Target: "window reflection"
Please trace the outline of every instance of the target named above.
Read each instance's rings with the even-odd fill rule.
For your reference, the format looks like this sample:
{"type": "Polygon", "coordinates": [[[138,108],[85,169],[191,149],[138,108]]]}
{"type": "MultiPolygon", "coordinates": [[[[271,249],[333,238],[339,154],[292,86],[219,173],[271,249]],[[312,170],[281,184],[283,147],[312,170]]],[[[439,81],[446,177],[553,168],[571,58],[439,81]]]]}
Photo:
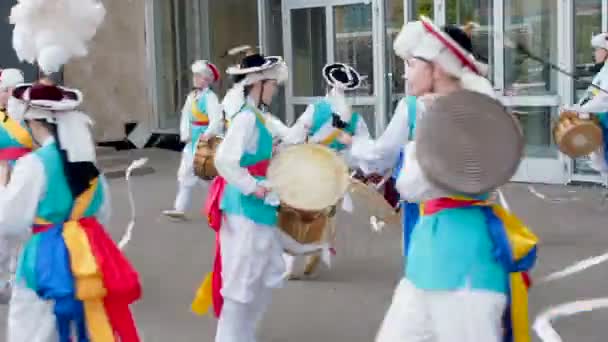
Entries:
{"type": "MultiPolygon", "coordinates": [[[[598,69],[594,63],[593,49],[590,42],[592,36],[601,32],[601,26],[602,22],[601,15],[601,0],[586,0],[582,1],[575,1],[574,33],[575,55],[575,75],[581,78],[580,82],[574,81],[574,99],[577,103],[582,97],[598,69]]],[[[598,174],[590,165],[590,161],[588,157],[574,159],[574,173],[584,175],[591,175],[598,174]]]]}
{"type": "Polygon", "coordinates": [[[448,0],[446,8],[447,23],[462,26],[472,22],[476,23],[478,26],[473,29],[472,34],[472,39],[475,57],[482,62],[489,64],[490,68],[488,79],[493,80],[494,76],[491,70],[493,65],[493,51],[494,47],[493,40],[493,0],[448,0]]]}
{"type": "Polygon", "coordinates": [[[525,139],[525,153],[527,157],[546,158],[557,158],[557,151],[554,145],[551,132],[552,122],[552,117],[556,116],[557,108],[545,107],[514,107],[509,109],[519,120],[523,130],[525,139]]]}
{"type": "MultiPolygon", "coordinates": [[[[523,43],[533,54],[555,64],[557,55],[557,0],[513,0],[505,2],[505,41],[509,40],[523,43]]],[[[504,73],[506,90],[506,95],[539,95],[556,93],[556,81],[557,75],[545,64],[537,61],[511,46],[505,45],[505,64],[504,73]]]]}
{"type": "Polygon", "coordinates": [[[339,6],[334,7],[335,39],[335,61],[352,65],[359,72],[363,79],[361,86],[355,92],[348,92],[352,95],[374,95],[373,52],[372,19],[371,12],[371,5],[367,4],[355,4],[357,5],[339,6]]]}
{"type": "Polygon", "coordinates": [[[325,8],[309,8],[292,10],[291,18],[292,24],[293,74],[293,90],[295,96],[321,96],[325,95],[325,82],[322,76],[322,69],[326,61],[326,39],[325,8]]]}

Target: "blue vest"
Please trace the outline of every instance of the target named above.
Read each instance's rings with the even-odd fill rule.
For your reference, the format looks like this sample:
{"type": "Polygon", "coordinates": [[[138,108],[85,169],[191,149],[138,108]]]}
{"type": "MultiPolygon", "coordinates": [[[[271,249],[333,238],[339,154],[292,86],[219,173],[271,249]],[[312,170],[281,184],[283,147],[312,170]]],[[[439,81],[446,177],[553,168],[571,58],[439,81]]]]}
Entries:
{"type": "MultiPolygon", "coordinates": [[[[221,199],[220,208],[225,214],[243,216],[258,224],[272,226],[276,225],[278,217],[276,207],[266,204],[263,200],[256,197],[252,194],[248,195],[243,194],[236,186],[228,183],[225,188],[221,199]]],[[[237,115],[244,115],[243,113],[247,111],[256,115],[256,128],[259,134],[257,145],[257,150],[252,155],[246,152],[241,156],[240,163],[241,168],[251,166],[263,161],[268,160],[272,157],[273,143],[272,135],[265,125],[262,114],[253,108],[245,107],[237,115]]],[[[255,178],[262,181],[265,177],[257,177],[255,178]]]]}
{"type": "MultiPolygon", "coordinates": [[[[418,220],[420,209],[418,203],[403,202],[401,203],[402,211],[402,224],[403,228],[402,243],[402,247],[403,257],[406,258],[411,234],[418,220]]],[[[417,105],[415,96],[408,96],[401,101],[407,101],[409,140],[414,140],[415,134],[417,105]]],[[[399,154],[397,162],[392,175],[395,183],[404,166],[405,158],[405,150],[403,147],[399,154]]]]}
{"type": "Polygon", "coordinates": [[[508,273],[495,254],[496,248],[491,235],[489,218],[482,207],[473,207],[446,209],[435,214],[421,216],[411,236],[411,243],[408,250],[406,268],[406,276],[418,289],[447,291],[468,287],[479,290],[485,290],[502,293],[508,293],[508,273]]]}
{"type": "MultiPolygon", "coordinates": [[[[314,105],[315,110],[314,111],[312,125],[309,135],[310,134],[311,136],[316,134],[327,122],[332,120],[332,116],[333,112],[331,105],[327,100],[321,100],[314,105]]],[[[360,117],[358,113],[353,112],[350,121],[344,131],[351,135],[354,135],[356,131],[360,117]]],[[[337,151],[345,150],[346,146],[338,142],[336,137],[327,146],[337,151]]]]}
{"type": "MultiPolygon", "coordinates": [[[[191,144],[192,152],[196,152],[196,145],[201,135],[204,134],[208,127],[208,125],[194,125],[193,123],[199,121],[195,117],[191,107],[190,109],[191,135],[191,144]]],[[[211,91],[209,88],[202,93],[196,101],[196,108],[201,112],[207,114],[207,97],[211,91]]]]}

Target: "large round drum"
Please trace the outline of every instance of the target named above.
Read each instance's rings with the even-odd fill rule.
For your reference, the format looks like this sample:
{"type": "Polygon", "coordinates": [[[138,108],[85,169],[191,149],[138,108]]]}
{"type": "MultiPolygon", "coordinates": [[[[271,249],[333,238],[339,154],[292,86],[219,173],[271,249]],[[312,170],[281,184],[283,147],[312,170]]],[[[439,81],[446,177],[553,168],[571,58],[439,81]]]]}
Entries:
{"type": "Polygon", "coordinates": [[[211,180],[219,174],[215,168],[214,159],[217,148],[222,141],[222,137],[213,137],[207,140],[199,139],[194,157],[193,166],[195,175],[204,180],[211,180]]]}
{"type": "Polygon", "coordinates": [[[342,158],[332,150],[324,146],[315,144],[303,144],[288,147],[280,151],[271,161],[267,175],[271,187],[278,195],[281,201],[281,206],[279,210],[279,228],[295,240],[303,244],[318,242],[327,226],[328,219],[333,215],[334,207],[344,196],[350,184],[348,171],[348,167],[342,158]]]}
{"type": "Polygon", "coordinates": [[[344,195],[349,185],[348,167],[342,158],[329,148],[318,144],[303,144],[290,146],[280,151],[272,160],[268,170],[267,177],[271,187],[278,195],[282,203],[292,208],[305,211],[319,211],[336,204],[344,195]]]}
{"type": "Polygon", "coordinates": [[[581,119],[576,112],[564,112],[553,129],[554,139],[558,146],[560,151],[572,158],[577,158],[587,155],[596,150],[601,146],[603,140],[603,136],[601,128],[597,122],[593,119],[581,119]]]}

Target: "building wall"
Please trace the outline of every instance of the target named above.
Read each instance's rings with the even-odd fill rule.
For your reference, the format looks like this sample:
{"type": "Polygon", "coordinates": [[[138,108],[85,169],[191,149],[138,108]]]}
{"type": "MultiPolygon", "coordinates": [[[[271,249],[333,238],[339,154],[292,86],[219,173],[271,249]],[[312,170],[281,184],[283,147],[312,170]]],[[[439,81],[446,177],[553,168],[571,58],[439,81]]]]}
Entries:
{"type": "Polygon", "coordinates": [[[111,141],[123,139],[125,135],[124,123],[135,122],[151,125],[154,117],[152,104],[146,90],[145,4],[146,0],[105,0],[107,15],[93,42],[87,57],[70,62],[64,69],[64,81],[66,85],[81,89],[85,96],[83,109],[87,111],[95,121],[95,138],[99,141],[111,141]]]}

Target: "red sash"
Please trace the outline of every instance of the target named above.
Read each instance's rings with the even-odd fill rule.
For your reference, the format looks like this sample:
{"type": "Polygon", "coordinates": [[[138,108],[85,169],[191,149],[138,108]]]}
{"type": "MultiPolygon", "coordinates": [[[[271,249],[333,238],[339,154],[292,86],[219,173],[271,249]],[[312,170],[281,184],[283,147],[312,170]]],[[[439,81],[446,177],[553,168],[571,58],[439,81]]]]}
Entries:
{"type": "Polygon", "coordinates": [[[207,126],[209,125],[209,121],[207,120],[205,121],[192,121],[192,125],[195,126],[207,126]]]}
{"type": "MultiPolygon", "coordinates": [[[[421,209],[423,215],[432,215],[437,213],[443,210],[450,209],[464,208],[484,203],[484,201],[480,200],[463,199],[447,198],[439,198],[424,202],[421,209]]],[[[521,272],[524,282],[529,289],[532,285],[532,281],[530,276],[528,272],[521,272]]]]}
{"type": "Polygon", "coordinates": [[[28,153],[32,151],[31,150],[27,148],[15,147],[9,147],[1,149],[0,150],[0,161],[7,161],[16,160],[28,153]]]}
{"type": "MultiPolygon", "coordinates": [[[[220,316],[221,311],[223,304],[223,298],[220,292],[222,287],[221,266],[220,231],[222,219],[222,212],[220,208],[221,199],[227,182],[223,177],[217,176],[212,182],[208,191],[208,194],[204,209],[204,213],[206,214],[211,228],[216,232],[216,250],[212,274],[212,301],[216,317],[220,316]]],[[[252,176],[263,177],[266,175],[270,160],[264,160],[246,168],[252,176]]]]}
{"type": "Polygon", "coordinates": [[[141,298],[142,290],[137,272],[116,245],[100,223],[94,218],[83,218],[78,221],[88,237],[89,243],[103,277],[104,287],[108,290],[103,302],[111,325],[122,342],[136,342],[140,341],[137,330],[129,305],[141,298]]]}

